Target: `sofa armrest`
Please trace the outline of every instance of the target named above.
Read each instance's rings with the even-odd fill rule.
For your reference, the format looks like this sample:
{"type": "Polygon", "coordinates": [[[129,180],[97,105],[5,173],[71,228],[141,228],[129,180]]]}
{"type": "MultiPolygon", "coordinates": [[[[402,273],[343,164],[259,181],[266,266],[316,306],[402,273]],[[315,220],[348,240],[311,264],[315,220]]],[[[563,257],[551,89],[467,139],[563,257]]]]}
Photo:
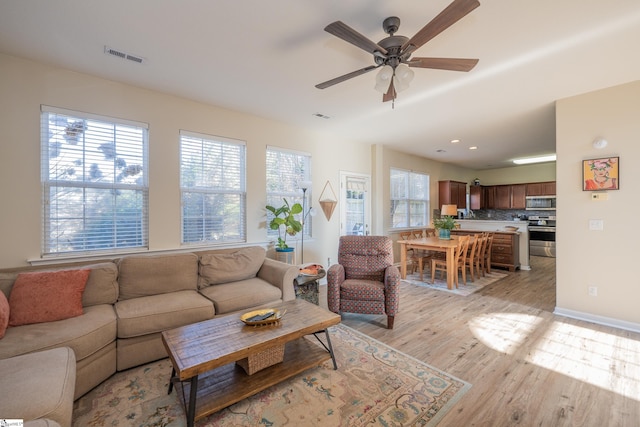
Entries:
{"type": "Polygon", "coordinates": [[[287,301],[295,299],[294,279],[299,275],[299,267],[268,258],[265,258],[263,263],[258,272],[257,276],[280,289],[282,292],[282,297],[283,301],[287,301]]]}

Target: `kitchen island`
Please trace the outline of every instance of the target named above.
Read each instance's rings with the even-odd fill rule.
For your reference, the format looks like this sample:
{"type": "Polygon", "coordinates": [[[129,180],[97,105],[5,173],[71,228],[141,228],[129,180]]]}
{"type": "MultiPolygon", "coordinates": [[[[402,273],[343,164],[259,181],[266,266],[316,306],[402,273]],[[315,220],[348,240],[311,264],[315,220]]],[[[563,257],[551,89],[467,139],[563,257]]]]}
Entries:
{"type": "Polygon", "coordinates": [[[519,235],[517,252],[518,256],[519,266],[520,270],[530,270],[529,240],[528,221],[509,221],[485,220],[455,219],[456,223],[460,224],[460,230],[469,231],[489,231],[505,233],[514,233],[519,235]],[[504,228],[508,226],[518,228],[515,230],[508,230],[504,228]]]}

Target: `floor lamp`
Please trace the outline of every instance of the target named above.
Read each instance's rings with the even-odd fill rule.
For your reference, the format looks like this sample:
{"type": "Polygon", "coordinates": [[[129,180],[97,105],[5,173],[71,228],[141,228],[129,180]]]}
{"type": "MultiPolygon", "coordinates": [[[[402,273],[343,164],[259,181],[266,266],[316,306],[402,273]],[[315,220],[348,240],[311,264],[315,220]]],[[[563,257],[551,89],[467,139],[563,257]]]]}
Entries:
{"type": "Polygon", "coordinates": [[[311,181],[300,181],[300,187],[303,191],[302,212],[302,222],[301,220],[302,225],[301,248],[301,264],[304,264],[304,237],[305,231],[304,227],[306,220],[307,215],[312,211],[309,208],[309,212],[306,212],[306,194],[307,190],[311,187],[312,183],[311,181]]]}

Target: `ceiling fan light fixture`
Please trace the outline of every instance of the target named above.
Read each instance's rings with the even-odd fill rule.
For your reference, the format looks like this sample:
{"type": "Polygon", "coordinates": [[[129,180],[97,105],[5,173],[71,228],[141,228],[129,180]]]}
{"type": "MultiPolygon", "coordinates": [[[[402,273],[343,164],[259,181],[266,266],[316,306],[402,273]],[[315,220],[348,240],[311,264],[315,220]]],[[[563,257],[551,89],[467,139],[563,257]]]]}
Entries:
{"type": "Polygon", "coordinates": [[[380,70],[376,76],[376,81],[375,90],[383,94],[387,92],[388,90],[394,74],[394,71],[392,67],[388,65],[384,65],[380,70]]]}
{"type": "Polygon", "coordinates": [[[398,93],[408,88],[410,83],[413,79],[415,73],[405,64],[399,64],[396,68],[394,74],[394,87],[398,93]]]}

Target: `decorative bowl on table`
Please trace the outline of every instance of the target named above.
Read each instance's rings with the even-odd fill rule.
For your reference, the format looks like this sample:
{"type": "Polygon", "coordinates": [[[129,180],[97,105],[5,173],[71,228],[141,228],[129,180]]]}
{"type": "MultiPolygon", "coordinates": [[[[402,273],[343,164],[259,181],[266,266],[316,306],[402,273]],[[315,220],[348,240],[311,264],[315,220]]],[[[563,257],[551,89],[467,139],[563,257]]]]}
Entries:
{"type": "Polygon", "coordinates": [[[276,309],[270,308],[260,309],[245,313],[240,317],[241,321],[247,325],[254,326],[266,325],[275,323],[279,322],[282,317],[285,313],[276,309]]]}

